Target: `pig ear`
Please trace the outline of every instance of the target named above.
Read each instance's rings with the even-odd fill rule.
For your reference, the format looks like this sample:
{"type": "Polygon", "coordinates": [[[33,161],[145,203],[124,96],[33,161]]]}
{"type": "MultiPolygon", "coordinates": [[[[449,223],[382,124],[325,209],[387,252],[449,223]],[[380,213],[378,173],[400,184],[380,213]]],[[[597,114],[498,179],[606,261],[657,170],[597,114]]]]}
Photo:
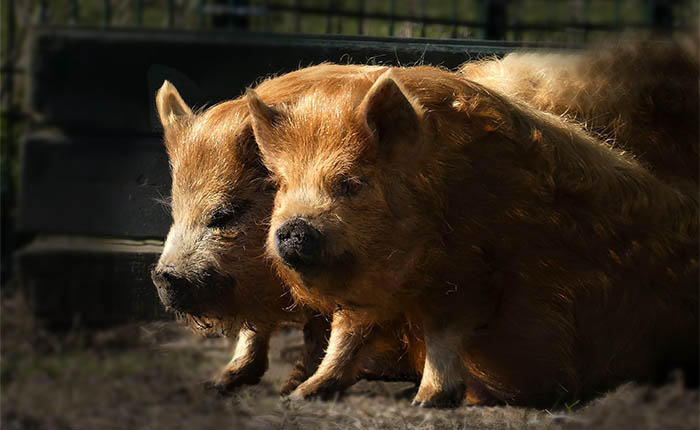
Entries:
{"type": "Polygon", "coordinates": [[[359,119],[366,133],[370,135],[373,141],[380,145],[392,145],[388,147],[379,149],[388,149],[398,142],[412,142],[416,140],[420,131],[420,108],[412,104],[406,92],[390,70],[381,75],[368,92],[358,110],[359,119]]]}
{"type": "Polygon", "coordinates": [[[248,89],[246,92],[246,98],[254,134],[259,147],[264,153],[268,144],[272,142],[271,133],[276,123],[281,119],[282,115],[278,110],[271,106],[264,103],[254,90],[248,89]]]}
{"type": "Polygon", "coordinates": [[[191,110],[183,100],[175,87],[170,82],[166,80],[158,91],[156,97],[156,102],[159,118],[164,129],[166,129],[178,120],[178,119],[192,114],[191,110]]]}

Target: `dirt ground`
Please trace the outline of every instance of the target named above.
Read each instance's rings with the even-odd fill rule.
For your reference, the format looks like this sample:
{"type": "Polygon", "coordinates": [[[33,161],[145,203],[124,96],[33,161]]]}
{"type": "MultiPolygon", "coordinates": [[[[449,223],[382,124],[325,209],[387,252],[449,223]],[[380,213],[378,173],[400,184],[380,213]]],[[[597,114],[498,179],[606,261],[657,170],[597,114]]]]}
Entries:
{"type": "Polygon", "coordinates": [[[21,299],[11,298],[2,300],[1,353],[1,426],[3,430],[30,429],[276,429],[554,429],[698,429],[700,411],[698,390],[686,390],[677,380],[656,388],[628,384],[586,405],[570,405],[559,410],[539,410],[510,407],[463,407],[453,410],[425,410],[409,405],[416,388],[410,383],[359,382],[343,397],[331,402],[292,402],[281,398],[276,392],[290,370],[301,343],[301,334],[295,330],[283,330],[273,338],[269,369],[260,385],[243,389],[231,397],[220,397],[203,389],[201,383],[229,360],[230,347],[225,339],[200,337],[175,323],[163,322],[131,325],[99,331],[74,330],[59,336],[39,328],[29,315],[21,299]]]}

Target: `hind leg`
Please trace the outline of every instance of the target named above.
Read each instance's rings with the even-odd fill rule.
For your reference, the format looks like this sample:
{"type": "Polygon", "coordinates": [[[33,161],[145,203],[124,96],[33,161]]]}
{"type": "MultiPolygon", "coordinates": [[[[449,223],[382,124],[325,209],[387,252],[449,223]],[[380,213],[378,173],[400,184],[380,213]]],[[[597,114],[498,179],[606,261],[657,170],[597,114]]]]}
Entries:
{"type": "Polygon", "coordinates": [[[288,395],[293,391],[302,383],[315,373],[319,366],[324,355],[324,351],[328,345],[328,339],[330,331],[330,324],[325,316],[309,312],[306,323],[303,330],[304,336],[304,350],[302,358],[295,363],[295,366],[288,378],[280,390],[281,395],[288,395]]]}
{"type": "Polygon", "coordinates": [[[464,399],[466,388],[466,370],[462,361],[459,347],[462,343],[462,334],[453,329],[446,328],[430,329],[426,327],[425,332],[426,355],[423,374],[418,392],[413,401],[413,405],[424,407],[458,407],[464,399]]]}

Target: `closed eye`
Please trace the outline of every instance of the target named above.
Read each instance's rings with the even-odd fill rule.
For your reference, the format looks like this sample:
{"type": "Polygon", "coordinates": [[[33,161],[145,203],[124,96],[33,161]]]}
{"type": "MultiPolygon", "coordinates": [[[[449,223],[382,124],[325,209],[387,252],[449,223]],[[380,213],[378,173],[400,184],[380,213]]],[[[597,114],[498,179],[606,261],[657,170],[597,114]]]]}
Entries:
{"type": "Polygon", "coordinates": [[[347,176],[338,181],[333,187],[332,191],[335,196],[342,197],[351,197],[358,194],[366,183],[365,181],[358,177],[354,176],[347,176]]]}
{"type": "Polygon", "coordinates": [[[240,221],[240,217],[244,215],[250,208],[252,206],[250,201],[246,200],[238,200],[221,206],[213,212],[207,225],[210,228],[225,228],[234,225],[240,221]]]}

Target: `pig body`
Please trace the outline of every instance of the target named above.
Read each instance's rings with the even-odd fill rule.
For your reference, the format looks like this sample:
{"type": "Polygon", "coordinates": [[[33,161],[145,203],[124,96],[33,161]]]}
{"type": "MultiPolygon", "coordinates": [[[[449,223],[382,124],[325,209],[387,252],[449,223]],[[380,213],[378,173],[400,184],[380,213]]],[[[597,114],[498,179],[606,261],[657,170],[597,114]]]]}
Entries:
{"type": "Polygon", "coordinates": [[[428,67],[377,71],[353,82],[321,83],[292,103],[270,107],[253,92],[247,96],[255,134],[264,162],[279,183],[266,248],[297,300],[328,313],[341,308],[345,317],[334,322],[328,351],[316,374],[294,391],[304,397],[345,377],[342,359],[360,347],[362,328],[403,318],[420,331],[425,347],[421,385],[414,401],[424,406],[447,406],[461,402],[467,385],[494,401],[548,407],[560,400],[583,399],[627,380],[647,380],[673,367],[696,368],[698,360],[698,204],[696,196],[683,193],[656,178],[635,160],[589,136],[580,127],[451,73],[428,67]]]}
{"type": "Polygon", "coordinates": [[[580,122],[587,130],[632,155],[658,177],[681,185],[687,184],[692,192],[697,188],[700,138],[698,128],[692,126],[700,115],[698,99],[700,76],[697,41],[670,42],[658,43],[624,40],[610,47],[564,53],[516,52],[507,55],[502,59],[488,59],[464,64],[459,71],[471,80],[525,102],[535,108],[580,122]]]}

